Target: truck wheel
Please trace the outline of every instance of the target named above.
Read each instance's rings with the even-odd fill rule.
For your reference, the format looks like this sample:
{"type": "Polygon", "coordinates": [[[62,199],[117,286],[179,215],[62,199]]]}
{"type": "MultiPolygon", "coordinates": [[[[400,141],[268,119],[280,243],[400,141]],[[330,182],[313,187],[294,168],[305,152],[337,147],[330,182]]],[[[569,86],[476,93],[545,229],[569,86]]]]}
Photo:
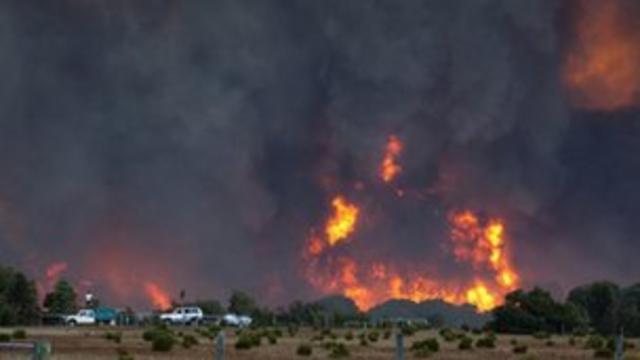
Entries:
{"type": "Polygon", "coordinates": [[[77,324],[76,320],[70,320],[69,322],[68,320],[68,325],[72,327],[76,326],[77,324]]]}
{"type": "Polygon", "coordinates": [[[172,321],[170,320],[166,320],[165,319],[164,324],[168,326],[172,325],[172,321]]]}

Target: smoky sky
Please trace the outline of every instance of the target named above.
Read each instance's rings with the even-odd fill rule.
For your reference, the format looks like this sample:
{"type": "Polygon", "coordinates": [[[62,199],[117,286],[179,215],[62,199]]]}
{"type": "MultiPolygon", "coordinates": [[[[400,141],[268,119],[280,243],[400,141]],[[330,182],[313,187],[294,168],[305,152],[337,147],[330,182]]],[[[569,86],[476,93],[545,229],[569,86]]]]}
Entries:
{"type": "MultiPolygon", "coordinates": [[[[638,280],[640,242],[635,238],[640,215],[640,112],[633,110],[598,112],[573,107],[561,79],[563,52],[571,35],[567,25],[576,2],[488,0],[468,1],[260,1],[6,0],[0,4],[0,260],[40,276],[49,262],[64,261],[70,265],[65,276],[75,281],[90,281],[103,297],[119,303],[141,303],[141,293],[135,290],[141,280],[154,280],[174,293],[184,288],[191,297],[225,297],[231,289],[246,289],[272,305],[319,296],[300,275],[300,253],[309,229],[322,224],[332,195],[341,192],[366,208],[363,225],[352,242],[363,258],[387,256],[397,262],[428,263],[433,254],[440,253],[447,232],[446,211],[468,207],[506,219],[515,261],[527,285],[540,284],[565,290],[581,282],[607,278],[625,283],[638,280]],[[405,145],[398,185],[420,195],[399,200],[377,179],[377,169],[388,134],[397,134],[405,145]],[[353,190],[359,181],[366,191],[353,190]]],[[[456,266],[438,265],[440,274],[456,271],[456,266]]]]}

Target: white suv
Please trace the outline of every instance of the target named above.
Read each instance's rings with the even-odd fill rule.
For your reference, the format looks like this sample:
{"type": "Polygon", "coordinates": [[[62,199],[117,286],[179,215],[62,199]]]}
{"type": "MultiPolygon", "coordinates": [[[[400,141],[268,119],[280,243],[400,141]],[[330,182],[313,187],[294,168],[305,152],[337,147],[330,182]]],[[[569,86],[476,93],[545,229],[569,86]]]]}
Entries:
{"type": "Polygon", "coordinates": [[[203,314],[202,310],[198,307],[178,307],[169,313],[165,313],[160,315],[160,320],[168,324],[178,324],[189,325],[196,324],[200,323],[203,319],[203,314]]]}

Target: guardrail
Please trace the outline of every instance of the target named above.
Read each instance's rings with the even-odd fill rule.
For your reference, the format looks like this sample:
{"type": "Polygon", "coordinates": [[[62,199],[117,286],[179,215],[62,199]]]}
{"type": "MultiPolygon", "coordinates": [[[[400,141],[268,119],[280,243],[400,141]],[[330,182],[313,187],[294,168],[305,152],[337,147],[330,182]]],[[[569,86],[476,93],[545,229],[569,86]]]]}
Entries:
{"type": "Polygon", "coordinates": [[[41,341],[37,342],[6,342],[0,343],[0,350],[10,350],[14,351],[25,350],[29,350],[32,355],[32,360],[48,360],[51,353],[51,346],[49,342],[41,341]]]}

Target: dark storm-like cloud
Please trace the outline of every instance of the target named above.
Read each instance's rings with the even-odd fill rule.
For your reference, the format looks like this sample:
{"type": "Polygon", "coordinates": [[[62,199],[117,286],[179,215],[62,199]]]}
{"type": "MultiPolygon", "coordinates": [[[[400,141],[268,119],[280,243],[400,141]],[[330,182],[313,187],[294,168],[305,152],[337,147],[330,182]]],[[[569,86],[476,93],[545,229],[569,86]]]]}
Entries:
{"type": "Polygon", "coordinates": [[[374,252],[412,261],[439,250],[446,227],[443,214],[451,207],[468,206],[506,217],[513,226],[515,256],[530,282],[558,281],[566,286],[589,277],[627,277],[616,263],[639,246],[628,236],[637,217],[635,194],[628,187],[640,174],[628,154],[637,148],[637,137],[625,127],[638,123],[637,113],[628,113],[613,127],[570,109],[559,76],[563,40],[561,24],[565,9],[551,1],[386,1],[364,2],[324,1],[168,1],[146,2],[94,0],[16,1],[0,4],[0,200],[4,205],[2,256],[4,261],[45,263],[64,259],[78,278],[83,272],[100,281],[99,252],[130,249],[131,269],[139,278],[160,278],[173,292],[184,286],[199,295],[223,296],[231,288],[244,287],[264,294],[274,281],[283,286],[272,302],[313,295],[298,274],[299,251],[308,230],[326,216],[327,198],[335,192],[346,192],[372,207],[371,220],[384,224],[359,236],[374,252]],[[397,133],[406,143],[400,184],[411,189],[434,187],[446,168],[459,179],[453,192],[403,204],[382,194],[387,190],[377,184],[376,171],[384,142],[389,133],[397,133]],[[549,250],[557,273],[540,270],[540,256],[549,250]],[[576,275],[568,263],[588,260],[595,270],[576,275]],[[145,263],[164,263],[171,271],[164,275],[145,263]],[[351,183],[365,181],[367,194],[352,191],[351,183]],[[606,255],[596,257],[603,242],[608,244],[606,255]],[[599,131],[606,131],[607,142],[598,137],[599,131]]]}

